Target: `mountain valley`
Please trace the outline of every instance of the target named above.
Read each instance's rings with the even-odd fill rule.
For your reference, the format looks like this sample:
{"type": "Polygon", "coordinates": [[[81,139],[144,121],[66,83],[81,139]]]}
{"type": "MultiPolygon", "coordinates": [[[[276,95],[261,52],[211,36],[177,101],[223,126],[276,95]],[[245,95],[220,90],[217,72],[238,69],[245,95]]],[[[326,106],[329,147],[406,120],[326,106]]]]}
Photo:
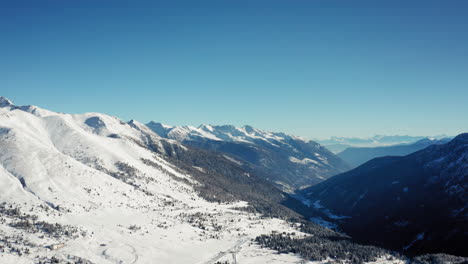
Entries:
{"type": "MultiPolygon", "coordinates": [[[[134,120],[125,122],[115,117],[99,113],[69,114],[54,112],[35,106],[17,106],[4,97],[0,97],[0,232],[0,263],[136,263],[321,263],[336,262],[359,263],[403,263],[410,259],[399,250],[390,250],[370,245],[356,233],[349,232],[353,237],[324,227],[308,220],[318,215],[308,205],[321,205],[335,209],[326,198],[340,197],[338,193],[326,197],[315,197],[315,191],[353,171],[322,181],[315,180],[320,175],[331,177],[333,171],[347,170],[341,160],[316,143],[278,133],[274,134],[250,128],[214,127],[210,135],[204,135],[203,143],[193,132],[172,137],[134,120]],[[310,182],[321,182],[298,193],[288,193],[300,180],[290,181],[288,187],[271,180],[264,163],[247,162],[229,147],[228,151],[216,149],[223,144],[255,149],[255,153],[270,157],[275,151],[283,153],[272,158],[271,162],[288,157],[310,161],[317,166],[304,167],[315,170],[307,177],[310,182]],[[211,147],[199,147],[205,142],[211,147]],[[340,164],[340,170],[330,164],[340,164]]],[[[464,258],[440,254],[419,256],[411,260],[423,264],[426,259],[452,260],[456,263],[463,263],[464,258]]],[[[457,178],[451,178],[452,169],[441,168],[455,184],[462,186],[466,167],[456,169],[457,178]]],[[[457,204],[452,210],[459,210],[459,215],[465,215],[464,209],[457,204]]],[[[447,160],[454,160],[458,152],[448,156],[447,160]]],[[[352,214],[348,211],[336,209],[341,214],[352,214]]],[[[455,193],[461,192],[451,185],[450,190],[455,193]]],[[[444,149],[437,149],[437,153],[446,153],[444,149]]],[[[429,163],[440,169],[439,163],[429,163]]],[[[465,140],[462,135],[454,140],[465,140]]],[[[412,249],[420,246],[416,242],[412,249]]]]}

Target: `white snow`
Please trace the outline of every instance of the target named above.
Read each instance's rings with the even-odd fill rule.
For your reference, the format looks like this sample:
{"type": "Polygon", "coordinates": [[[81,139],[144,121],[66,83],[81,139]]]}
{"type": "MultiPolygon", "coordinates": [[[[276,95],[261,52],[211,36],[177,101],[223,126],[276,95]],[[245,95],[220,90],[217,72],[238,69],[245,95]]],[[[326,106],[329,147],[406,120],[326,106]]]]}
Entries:
{"type": "Polygon", "coordinates": [[[188,126],[170,126],[161,124],[162,127],[166,129],[168,133],[167,136],[178,141],[184,141],[196,137],[200,137],[212,140],[232,142],[254,143],[259,140],[279,148],[281,144],[285,144],[285,140],[292,139],[308,142],[308,140],[302,138],[281,133],[269,132],[254,128],[250,126],[236,127],[228,125],[215,126],[211,125],[203,124],[198,127],[188,126]]]}
{"type": "Polygon", "coordinates": [[[407,264],[408,262],[408,261],[404,259],[400,259],[393,257],[395,256],[388,255],[387,256],[383,256],[374,261],[369,262],[365,262],[365,264],[402,264],[407,264]]]}
{"type": "Polygon", "coordinates": [[[306,165],[305,164],[313,163],[311,164],[320,164],[320,163],[314,160],[308,158],[300,159],[293,157],[289,157],[289,160],[294,163],[302,164],[306,165]]]}
{"type": "MultiPolygon", "coordinates": [[[[237,263],[248,264],[268,264],[291,263],[316,264],[321,264],[330,263],[330,260],[318,261],[306,261],[299,259],[295,255],[291,254],[279,254],[272,250],[260,247],[254,243],[248,242],[241,246],[241,251],[237,253],[235,257],[237,262],[237,263]]],[[[228,261],[228,263],[235,263],[232,253],[227,252],[224,256],[219,259],[219,261],[228,261]]]]}
{"type": "Polygon", "coordinates": [[[225,155],[223,155],[226,159],[238,165],[242,165],[242,162],[235,159],[229,156],[225,155]]]}
{"type": "Polygon", "coordinates": [[[194,166],[192,167],[202,172],[204,172],[206,171],[202,168],[197,166],[194,166]]]}

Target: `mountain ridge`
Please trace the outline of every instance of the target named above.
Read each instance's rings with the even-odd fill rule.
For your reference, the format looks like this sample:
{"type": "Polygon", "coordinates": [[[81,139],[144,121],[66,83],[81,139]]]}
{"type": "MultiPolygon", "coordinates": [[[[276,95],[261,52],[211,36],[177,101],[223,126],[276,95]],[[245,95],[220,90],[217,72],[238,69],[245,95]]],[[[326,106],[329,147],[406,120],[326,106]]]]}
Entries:
{"type": "Polygon", "coordinates": [[[329,177],[348,169],[348,165],[321,145],[313,141],[279,132],[271,132],[260,130],[248,125],[237,127],[230,125],[224,125],[216,126],[203,124],[198,127],[188,126],[170,126],[155,122],[151,122],[146,125],[162,137],[172,139],[199,148],[218,151],[226,154],[240,162],[246,167],[264,176],[277,186],[288,192],[292,192],[296,189],[315,184],[329,177]]]}

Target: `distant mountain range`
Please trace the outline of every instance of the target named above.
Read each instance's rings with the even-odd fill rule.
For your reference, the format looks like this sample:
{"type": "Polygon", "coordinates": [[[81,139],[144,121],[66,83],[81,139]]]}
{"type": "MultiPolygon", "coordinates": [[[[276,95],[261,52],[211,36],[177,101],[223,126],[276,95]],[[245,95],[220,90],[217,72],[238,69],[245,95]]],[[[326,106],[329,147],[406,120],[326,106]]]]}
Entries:
{"type": "Polygon", "coordinates": [[[344,161],[316,142],[285,134],[262,131],[251,126],[237,127],[229,125],[218,126],[202,125],[198,127],[186,126],[170,126],[155,122],[151,122],[146,125],[163,138],[172,139],[190,146],[202,149],[213,150],[224,153],[226,157],[237,163],[246,169],[264,177],[285,191],[292,192],[297,189],[312,185],[322,181],[332,176],[345,171],[350,168],[344,161]]]}
{"type": "Polygon", "coordinates": [[[446,143],[451,140],[447,138],[438,140],[433,138],[426,138],[418,141],[414,143],[408,144],[402,144],[390,146],[378,147],[349,147],[343,151],[337,154],[343,160],[354,168],[374,158],[388,156],[404,156],[422,149],[434,144],[441,144],[446,143]]]}
{"type": "Polygon", "coordinates": [[[424,149],[403,157],[384,157],[374,159],[348,172],[338,175],[302,191],[311,206],[322,214],[318,219],[325,222],[330,221],[334,225],[356,238],[367,243],[372,243],[411,253],[432,252],[442,252],[467,256],[468,234],[468,134],[462,134],[445,144],[434,144],[424,149]]]}
{"type": "Polygon", "coordinates": [[[352,147],[372,147],[387,146],[403,144],[409,144],[427,138],[440,139],[448,137],[444,135],[440,135],[431,137],[423,136],[405,136],[395,135],[391,136],[381,135],[377,135],[372,137],[367,138],[345,137],[331,137],[330,139],[318,140],[314,140],[317,142],[326,147],[334,153],[338,153],[343,151],[347,148],[352,147]]]}

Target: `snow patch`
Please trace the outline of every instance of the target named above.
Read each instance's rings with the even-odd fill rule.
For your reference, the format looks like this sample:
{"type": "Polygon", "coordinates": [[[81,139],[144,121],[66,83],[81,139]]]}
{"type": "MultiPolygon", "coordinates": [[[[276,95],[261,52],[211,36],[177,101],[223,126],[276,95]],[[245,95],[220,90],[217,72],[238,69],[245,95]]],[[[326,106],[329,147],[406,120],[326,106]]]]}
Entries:
{"type": "Polygon", "coordinates": [[[201,172],[205,173],[206,172],[205,169],[197,166],[191,166],[194,168],[200,171],[201,172]]]}
{"type": "Polygon", "coordinates": [[[314,164],[320,164],[320,163],[314,160],[308,158],[300,159],[293,157],[289,157],[289,160],[294,163],[302,164],[306,165],[307,164],[313,163],[314,164]]]}
{"type": "Polygon", "coordinates": [[[243,163],[229,156],[225,155],[223,155],[224,157],[225,158],[230,161],[238,165],[242,165],[243,163]]]}

